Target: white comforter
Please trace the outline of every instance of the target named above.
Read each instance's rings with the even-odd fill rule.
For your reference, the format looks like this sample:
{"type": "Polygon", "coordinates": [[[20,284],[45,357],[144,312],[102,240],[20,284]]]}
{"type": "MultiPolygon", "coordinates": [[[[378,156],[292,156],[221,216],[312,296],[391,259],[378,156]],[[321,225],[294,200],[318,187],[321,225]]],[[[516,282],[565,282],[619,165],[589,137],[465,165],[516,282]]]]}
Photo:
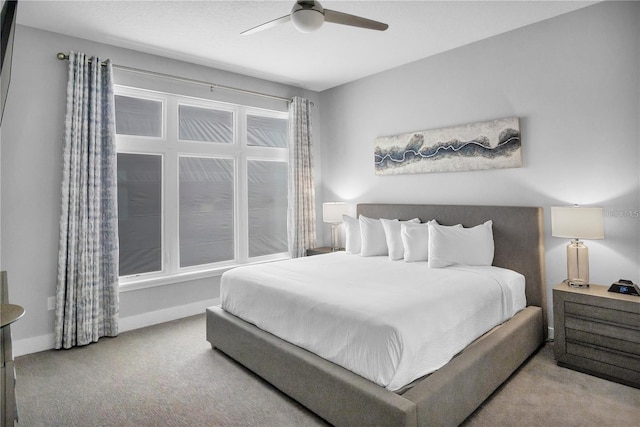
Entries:
{"type": "Polygon", "coordinates": [[[426,262],[410,263],[390,260],[386,257],[363,257],[342,252],[272,263],[240,267],[226,272],[221,278],[221,305],[223,309],[285,340],[297,345],[358,374],[392,391],[398,390],[415,380],[440,368],[471,342],[495,326],[507,320],[526,305],[523,275],[512,271],[496,267],[455,266],[441,269],[429,268],[426,262]]]}

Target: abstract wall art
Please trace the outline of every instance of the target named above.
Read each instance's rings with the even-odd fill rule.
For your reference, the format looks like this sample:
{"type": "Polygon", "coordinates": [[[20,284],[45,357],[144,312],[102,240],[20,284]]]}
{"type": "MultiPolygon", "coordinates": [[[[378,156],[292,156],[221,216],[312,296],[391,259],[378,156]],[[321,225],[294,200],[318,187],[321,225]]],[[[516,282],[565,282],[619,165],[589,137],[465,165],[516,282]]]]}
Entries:
{"type": "Polygon", "coordinates": [[[451,127],[376,138],[375,143],[374,159],[376,175],[384,175],[461,171],[522,167],[522,154],[519,121],[516,117],[451,127]]]}

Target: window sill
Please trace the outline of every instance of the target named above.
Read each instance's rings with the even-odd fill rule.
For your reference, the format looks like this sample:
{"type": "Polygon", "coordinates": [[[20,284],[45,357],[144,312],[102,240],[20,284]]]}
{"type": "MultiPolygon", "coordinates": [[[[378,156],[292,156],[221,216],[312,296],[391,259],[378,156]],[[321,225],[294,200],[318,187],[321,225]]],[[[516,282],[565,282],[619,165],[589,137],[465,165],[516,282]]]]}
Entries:
{"type": "Polygon", "coordinates": [[[181,272],[173,274],[165,274],[161,276],[136,276],[124,278],[120,278],[120,284],[119,289],[121,293],[149,288],[169,285],[173,285],[185,282],[214,277],[219,277],[225,272],[234,268],[241,266],[280,261],[289,257],[273,258],[243,264],[237,264],[222,266],[204,270],[181,272]]]}
{"type": "Polygon", "coordinates": [[[220,276],[226,271],[236,267],[234,266],[227,266],[229,267],[218,268],[209,270],[193,272],[183,272],[170,275],[164,275],[157,277],[151,277],[147,276],[139,277],[132,277],[124,279],[120,279],[120,292],[134,291],[154,287],[177,284],[179,283],[201,279],[220,276]]]}

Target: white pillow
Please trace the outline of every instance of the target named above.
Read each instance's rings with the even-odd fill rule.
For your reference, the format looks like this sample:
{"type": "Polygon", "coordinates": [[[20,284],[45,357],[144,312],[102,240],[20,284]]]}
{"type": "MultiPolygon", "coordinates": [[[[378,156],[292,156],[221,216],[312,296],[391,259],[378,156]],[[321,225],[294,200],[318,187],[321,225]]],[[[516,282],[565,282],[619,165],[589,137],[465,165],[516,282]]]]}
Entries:
{"type": "Polygon", "coordinates": [[[346,253],[355,254],[359,254],[361,250],[361,239],[360,224],[359,220],[348,215],[343,215],[343,220],[345,227],[345,249],[346,253]]]}
{"type": "Polygon", "coordinates": [[[494,254],[494,244],[492,228],[492,221],[490,220],[482,224],[474,227],[468,228],[445,227],[435,224],[429,223],[429,267],[438,268],[456,264],[467,265],[484,265],[488,266],[492,265],[494,254]]]}
{"type": "Polygon", "coordinates": [[[401,225],[401,238],[403,245],[404,254],[403,255],[405,262],[412,262],[427,261],[428,259],[429,241],[428,239],[429,235],[428,223],[416,224],[405,223],[401,225]]]}
{"type": "Polygon", "coordinates": [[[362,245],[360,255],[365,257],[373,256],[388,255],[388,250],[384,230],[384,229],[380,220],[370,218],[360,215],[359,218],[360,223],[361,243],[362,245]]]}
{"type": "MultiPolygon", "coordinates": [[[[429,233],[428,224],[432,224],[439,225],[436,220],[431,220],[426,223],[420,224],[405,224],[401,226],[401,237],[404,249],[404,260],[408,262],[428,261],[429,246],[429,233]]],[[[443,227],[451,227],[462,228],[461,224],[450,226],[440,226],[443,227]]]]}
{"type": "Polygon", "coordinates": [[[400,221],[396,219],[391,220],[389,219],[380,219],[385,233],[385,238],[388,250],[388,255],[391,260],[396,260],[403,259],[404,255],[404,248],[401,236],[401,224],[410,223],[420,223],[418,217],[407,221],[400,221]]]}

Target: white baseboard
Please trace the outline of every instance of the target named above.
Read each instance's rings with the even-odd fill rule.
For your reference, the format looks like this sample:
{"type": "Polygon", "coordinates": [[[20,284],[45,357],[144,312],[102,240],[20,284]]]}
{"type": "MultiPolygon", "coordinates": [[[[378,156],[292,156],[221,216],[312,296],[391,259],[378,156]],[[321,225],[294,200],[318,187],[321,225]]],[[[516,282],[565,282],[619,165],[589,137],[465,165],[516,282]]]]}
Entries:
{"type": "MultiPolygon", "coordinates": [[[[119,319],[119,332],[124,332],[149,326],[199,314],[204,313],[206,308],[220,303],[219,298],[197,302],[181,306],[171,307],[164,309],[119,319]]],[[[45,335],[13,341],[13,352],[15,357],[47,350],[55,348],[55,336],[53,333],[45,335]]]]}
{"type": "Polygon", "coordinates": [[[54,333],[40,336],[12,341],[13,349],[13,353],[15,357],[38,352],[53,349],[55,345],[55,336],[54,333]]]}
{"type": "Polygon", "coordinates": [[[119,319],[119,331],[122,332],[141,328],[182,318],[204,313],[206,308],[220,303],[219,298],[197,302],[181,306],[177,306],[133,316],[119,319]]]}

